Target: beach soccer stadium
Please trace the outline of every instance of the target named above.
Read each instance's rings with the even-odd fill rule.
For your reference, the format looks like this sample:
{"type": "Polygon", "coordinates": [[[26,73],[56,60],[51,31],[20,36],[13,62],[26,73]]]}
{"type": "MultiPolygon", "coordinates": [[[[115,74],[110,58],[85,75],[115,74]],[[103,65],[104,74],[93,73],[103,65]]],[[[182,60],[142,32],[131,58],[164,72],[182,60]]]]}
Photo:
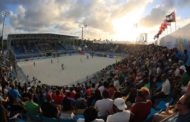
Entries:
{"type": "Polygon", "coordinates": [[[78,37],[66,35],[53,34],[47,33],[49,34],[10,34],[8,37],[9,47],[11,48],[15,55],[16,60],[18,65],[17,69],[19,73],[19,80],[29,80],[36,79],[46,84],[53,85],[70,85],[71,83],[78,82],[85,80],[107,66],[112,64],[116,62],[116,58],[110,53],[93,53],[93,51],[88,49],[88,44],[83,45],[81,44],[77,46],[76,44],[81,42],[77,42],[78,37]],[[64,64],[64,69],[62,68],[64,64]]]}
{"type": "Polygon", "coordinates": [[[176,120],[182,122],[189,122],[190,86],[190,75],[189,41],[190,39],[188,34],[184,34],[187,30],[190,31],[190,26],[188,25],[179,30],[160,39],[159,44],[118,44],[107,41],[101,42],[94,40],[83,40],[75,36],[47,33],[9,34],[6,43],[6,49],[2,47],[0,62],[0,78],[1,82],[0,93],[0,105],[2,118],[2,122],[77,122],[109,122],[141,122],[148,122],[157,121],[170,122],[170,120],[176,120]],[[175,112],[175,107],[178,107],[178,113],[175,112]],[[9,114],[5,113],[9,110],[9,114]]]}

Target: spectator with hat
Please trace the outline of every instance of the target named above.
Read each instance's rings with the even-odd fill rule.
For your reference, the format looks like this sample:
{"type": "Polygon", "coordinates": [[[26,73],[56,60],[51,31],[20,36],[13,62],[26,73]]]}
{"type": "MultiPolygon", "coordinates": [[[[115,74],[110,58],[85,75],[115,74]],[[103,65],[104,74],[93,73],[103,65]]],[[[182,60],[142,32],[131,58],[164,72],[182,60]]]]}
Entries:
{"type": "Polygon", "coordinates": [[[139,90],[137,90],[137,94],[135,99],[135,103],[132,105],[130,109],[131,111],[134,115],[134,117],[132,121],[135,122],[141,122],[145,120],[151,109],[152,104],[151,100],[148,99],[148,98],[150,94],[149,89],[145,88],[147,87],[143,87],[139,90]],[[142,111],[143,109],[143,113],[142,111]]]}
{"type": "Polygon", "coordinates": [[[127,105],[125,104],[125,100],[122,98],[116,98],[114,101],[113,105],[113,109],[115,113],[111,115],[110,114],[107,118],[107,122],[129,122],[131,118],[131,112],[129,110],[125,110],[127,109],[127,105]]]}

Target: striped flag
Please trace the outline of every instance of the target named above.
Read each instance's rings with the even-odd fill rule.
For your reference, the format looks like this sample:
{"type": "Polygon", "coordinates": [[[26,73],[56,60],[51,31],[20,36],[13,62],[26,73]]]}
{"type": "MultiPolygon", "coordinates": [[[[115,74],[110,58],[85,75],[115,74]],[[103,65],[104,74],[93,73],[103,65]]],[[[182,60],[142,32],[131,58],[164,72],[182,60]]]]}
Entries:
{"type": "Polygon", "coordinates": [[[166,16],[166,21],[169,22],[176,22],[176,15],[174,10],[173,12],[166,16]]]}

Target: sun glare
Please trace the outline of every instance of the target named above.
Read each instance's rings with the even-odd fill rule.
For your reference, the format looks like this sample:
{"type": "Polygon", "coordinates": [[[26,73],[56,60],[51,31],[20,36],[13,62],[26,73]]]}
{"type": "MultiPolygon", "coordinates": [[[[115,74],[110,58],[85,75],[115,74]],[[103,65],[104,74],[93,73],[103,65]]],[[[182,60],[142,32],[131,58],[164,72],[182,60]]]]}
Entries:
{"type": "Polygon", "coordinates": [[[137,23],[138,19],[139,19],[137,14],[132,14],[132,12],[129,16],[129,14],[126,16],[122,16],[124,17],[118,18],[113,20],[112,23],[114,30],[114,38],[115,38],[121,41],[126,41],[135,42],[138,34],[139,34],[137,26],[137,23]]]}

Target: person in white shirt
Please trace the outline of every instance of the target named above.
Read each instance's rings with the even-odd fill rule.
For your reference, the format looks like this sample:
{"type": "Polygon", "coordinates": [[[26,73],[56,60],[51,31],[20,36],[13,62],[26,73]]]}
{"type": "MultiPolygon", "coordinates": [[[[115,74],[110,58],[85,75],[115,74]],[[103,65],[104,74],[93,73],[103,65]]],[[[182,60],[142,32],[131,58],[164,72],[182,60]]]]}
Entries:
{"type": "Polygon", "coordinates": [[[157,67],[156,70],[157,75],[159,76],[161,73],[161,68],[159,67],[157,67]]]}
{"type": "Polygon", "coordinates": [[[103,82],[103,78],[101,82],[99,82],[98,90],[99,90],[101,94],[102,96],[102,94],[105,89],[104,83],[103,82]]]}
{"type": "Polygon", "coordinates": [[[114,103],[113,108],[116,113],[108,116],[107,119],[107,121],[105,122],[129,122],[131,118],[131,112],[127,110],[126,111],[127,105],[125,104],[125,100],[122,98],[116,98],[114,101],[114,103]]]}
{"type": "Polygon", "coordinates": [[[95,107],[98,111],[98,117],[102,118],[106,118],[108,114],[112,114],[113,110],[112,109],[113,104],[113,100],[108,98],[109,97],[109,93],[105,90],[104,92],[103,90],[103,99],[96,101],[95,106],[95,107]]]}
{"type": "Polygon", "coordinates": [[[115,88],[117,89],[118,92],[120,88],[120,84],[118,78],[119,77],[116,77],[113,83],[115,88]]]}
{"type": "Polygon", "coordinates": [[[104,85],[102,85],[98,88],[99,92],[100,90],[101,96],[105,88],[104,85]]]}
{"type": "Polygon", "coordinates": [[[165,95],[169,95],[170,93],[170,86],[171,88],[170,81],[167,79],[162,83],[162,87],[161,92],[165,93],[163,94],[165,95]]]}
{"type": "Polygon", "coordinates": [[[166,75],[163,75],[162,78],[164,81],[162,84],[161,89],[156,92],[152,97],[151,99],[153,103],[154,103],[154,102],[156,99],[165,98],[169,96],[171,91],[171,85],[169,80],[166,75]]]}
{"type": "Polygon", "coordinates": [[[176,77],[179,76],[180,76],[180,69],[178,67],[176,68],[174,73],[176,77]]]}

